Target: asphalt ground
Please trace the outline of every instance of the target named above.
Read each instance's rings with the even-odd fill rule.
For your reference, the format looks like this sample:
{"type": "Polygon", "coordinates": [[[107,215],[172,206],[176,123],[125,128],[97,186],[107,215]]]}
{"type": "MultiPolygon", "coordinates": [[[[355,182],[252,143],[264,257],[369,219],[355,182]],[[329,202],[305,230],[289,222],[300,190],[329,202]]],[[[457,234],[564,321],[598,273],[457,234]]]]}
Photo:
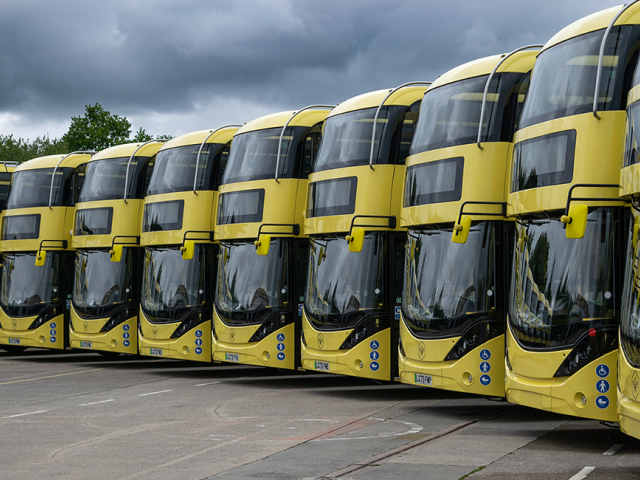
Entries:
{"type": "Polygon", "coordinates": [[[29,349],[18,356],[0,351],[0,478],[131,479],[140,478],[169,479],[325,479],[460,479],[514,478],[579,480],[640,478],[640,442],[598,422],[557,415],[479,397],[397,384],[377,384],[367,380],[308,372],[288,372],[236,365],[204,365],[160,359],[133,357],[104,358],[96,354],[29,349]]]}

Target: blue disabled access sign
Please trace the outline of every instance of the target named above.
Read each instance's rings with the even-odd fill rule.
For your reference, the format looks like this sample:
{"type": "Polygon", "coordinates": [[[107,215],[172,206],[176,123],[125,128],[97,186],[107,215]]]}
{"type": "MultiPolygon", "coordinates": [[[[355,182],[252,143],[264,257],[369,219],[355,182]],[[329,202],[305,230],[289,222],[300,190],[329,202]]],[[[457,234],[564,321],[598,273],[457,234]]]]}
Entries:
{"type": "Polygon", "coordinates": [[[202,331],[200,330],[196,330],[195,335],[195,336],[199,338],[202,337],[202,331]]]}
{"type": "Polygon", "coordinates": [[[601,395],[596,398],[596,406],[601,409],[604,409],[608,407],[610,403],[610,402],[607,396],[601,395]]]}
{"type": "Polygon", "coordinates": [[[596,374],[601,378],[605,378],[609,375],[610,371],[608,366],[604,364],[601,364],[596,367],[596,374]]]}
{"type": "Polygon", "coordinates": [[[129,331],[130,328],[129,325],[125,324],[123,326],[123,330],[125,331],[129,331]]]}
{"type": "Polygon", "coordinates": [[[491,382],[491,377],[488,375],[485,374],[480,376],[480,383],[484,386],[486,386],[490,384],[491,382]]]}
{"type": "Polygon", "coordinates": [[[374,340],[370,342],[370,348],[374,350],[377,350],[379,347],[379,342],[375,340],[374,340]]]}
{"type": "Polygon", "coordinates": [[[485,361],[490,359],[491,357],[491,352],[487,349],[482,349],[480,353],[480,358],[485,361]]]}
{"type": "Polygon", "coordinates": [[[276,337],[277,341],[279,342],[283,342],[285,339],[285,335],[283,333],[279,333],[276,337]]]}

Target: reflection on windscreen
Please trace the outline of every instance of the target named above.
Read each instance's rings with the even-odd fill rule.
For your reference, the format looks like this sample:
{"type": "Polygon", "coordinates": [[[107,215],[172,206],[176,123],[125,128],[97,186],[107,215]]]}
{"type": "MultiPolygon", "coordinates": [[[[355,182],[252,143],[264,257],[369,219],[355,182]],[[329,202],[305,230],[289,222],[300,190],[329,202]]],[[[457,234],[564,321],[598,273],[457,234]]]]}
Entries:
{"type": "MultiPolygon", "coordinates": [[[[79,202],[83,202],[112,199],[119,199],[124,197],[125,183],[127,165],[129,161],[129,157],[122,157],[120,158],[108,159],[89,162],[86,168],[85,179],[79,198],[79,202]]],[[[129,167],[129,176],[130,188],[128,193],[131,194],[131,187],[133,183],[131,179],[137,167],[138,159],[134,157],[129,167]]]]}
{"type": "Polygon", "coordinates": [[[620,331],[621,343],[627,358],[636,368],[640,363],[640,272],[638,269],[640,257],[640,238],[636,238],[635,246],[633,243],[633,237],[634,225],[638,221],[638,217],[635,217],[635,222],[630,222],[629,240],[626,258],[626,263],[621,315],[620,324],[620,331]]]}
{"type": "Polygon", "coordinates": [[[177,319],[192,309],[206,307],[205,271],[206,265],[205,256],[206,250],[204,245],[196,244],[193,259],[189,260],[183,260],[181,251],[177,248],[145,248],[145,254],[141,304],[143,309],[152,316],[167,319],[177,319]]]}
{"type": "Polygon", "coordinates": [[[36,253],[24,254],[3,254],[2,281],[2,292],[0,296],[0,302],[7,313],[11,315],[35,315],[47,305],[59,302],[60,297],[59,288],[59,253],[50,251],[46,253],[45,264],[42,268],[35,265],[36,253]]]}
{"type": "Polygon", "coordinates": [[[412,331],[418,335],[439,336],[447,336],[461,333],[476,319],[497,313],[493,311],[498,300],[495,285],[495,228],[493,222],[483,222],[471,228],[467,242],[463,245],[451,242],[452,230],[409,231],[405,255],[406,265],[404,278],[403,299],[403,314],[412,331]]]}
{"type": "MultiPolygon", "coordinates": [[[[533,72],[529,94],[523,110],[521,124],[522,128],[537,123],[557,118],[589,112],[592,110],[593,104],[599,54],[604,30],[598,30],[563,42],[546,50],[539,55],[533,72]]],[[[637,34],[632,26],[613,27],[609,35],[605,47],[598,103],[598,111],[623,109],[621,94],[627,52],[637,34]]]]}
{"type": "MultiPolygon", "coordinates": [[[[26,208],[42,206],[48,206],[51,189],[51,181],[53,172],[53,168],[42,169],[22,171],[14,173],[11,187],[5,208],[11,209],[16,208],[26,208]]],[[[53,186],[52,205],[58,206],[62,204],[62,191],[61,187],[67,174],[69,173],[69,169],[58,169],[56,172],[56,178],[53,186]]]]}
{"type": "Polygon", "coordinates": [[[259,322],[266,310],[286,308],[289,296],[288,273],[288,239],[278,238],[271,241],[268,256],[257,256],[255,246],[251,243],[221,243],[218,265],[218,275],[216,288],[215,303],[218,312],[228,319],[249,323],[259,322]]]}
{"type": "Polygon", "coordinates": [[[525,346],[558,347],[572,346],[590,327],[618,323],[620,315],[616,305],[614,251],[616,238],[614,210],[607,208],[599,208],[589,213],[585,237],[581,239],[567,239],[564,225],[558,219],[536,220],[524,226],[518,225],[518,236],[512,285],[510,312],[510,322],[516,336],[525,346]]]}
{"type": "Polygon", "coordinates": [[[93,316],[103,316],[108,315],[117,307],[131,301],[133,296],[132,273],[132,248],[124,248],[122,257],[120,262],[112,262],[111,257],[108,250],[90,250],[76,251],[74,288],[73,293],[73,306],[82,314],[93,316]]]}
{"type": "Polygon", "coordinates": [[[347,325],[354,314],[359,312],[372,313],[385,309],[384,297],[385,279],[386,240],[381,233],[368,233],[365,237],[362,252],[349,252],[348,243],[342,238],[317,239],[311,241],[308,283],[305,296],[305,309],[312,323],[317,325],[332,324],[343,326],[347,325]]]}

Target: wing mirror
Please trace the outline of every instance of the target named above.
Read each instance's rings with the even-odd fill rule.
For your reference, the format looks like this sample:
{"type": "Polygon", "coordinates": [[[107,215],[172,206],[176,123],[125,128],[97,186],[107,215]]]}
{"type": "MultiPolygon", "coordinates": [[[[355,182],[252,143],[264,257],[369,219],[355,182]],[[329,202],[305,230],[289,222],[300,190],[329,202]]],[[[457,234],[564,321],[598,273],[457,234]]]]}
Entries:
{"type": "Polygon", "coordinates": [[[572,239],[579,239],[584,237],[587,222],[588,208],[586,205],[571,205],[569,209],[568,215],[563,215],[561,218],[561,222],[566,224],[566,237],[572,239]]]}
{"type": "Polygon", "coordinates": [[[349,252],[361,252],[363,247],[365,232],[366,231],[362,228],[355,227],[351,229],[351,234],[346,236],[345,238],[349,245],[349,252]]]}
{"type": "Polygon", "coordinates": [[[41,267],[45,265],[46,255],[46,250],[39,250],[36,255],[35,266],[41,267]]]}
{"type": "Polygon", "coordinates": [[[182,253],[182,258],[185,260],[190,260],[193,258],[195,249],[195,241],[191,240],[186,240],[183,245],[180,249],[182,253]]]}
{"type": "Polygon", "coordinates": [[[114,245],[112,249],[112,250],[109,251],[110,255],[110,260],[113,262],[119,263],[121,260],[122,255],[123,251],[123,245],[114,245]]]}
{"type": "Polygon", "coordinates": [[[259,238],[254,243],[256,246],[256,254],[263,256],[268,256],[271,240],[271,235],[265,234],[260,234],[259,238]]]}
{"type": "Polygon", "coordinates": [[[452,242],[455,243],[462,244],[466,243],[469,235],[471,224],[471,216],[468,215],[464,215],[460,217],[459,221],[455,223],[452,235],[452,242]]]}

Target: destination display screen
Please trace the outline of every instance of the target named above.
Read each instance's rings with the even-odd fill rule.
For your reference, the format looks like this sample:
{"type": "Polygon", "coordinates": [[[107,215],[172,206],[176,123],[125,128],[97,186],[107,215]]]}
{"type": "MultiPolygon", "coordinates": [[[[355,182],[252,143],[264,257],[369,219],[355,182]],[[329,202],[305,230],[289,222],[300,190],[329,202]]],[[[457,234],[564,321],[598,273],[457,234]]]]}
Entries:
{"type": "Polygon", "coordinates": [[[113,210],[112,206],[107,208],[85,209],[77,210],[76,214],[74,235],[78,236],[87,235],[102,235],[111,233],[113,210]]]}
{"type": "Polygon", "coordinates": [[[218,221],[219,225],[243,223],[261,222],[263,217],[264,197],[265,193],[264,189],[256,189],[239,192],[230,192],[221,194],[219,198],[218,221]]]}
{"type": "Polygon", "coordinates": [[[404,207],[410,207],[419,205],[455,201],[461,198],[464,161],[463,156],[454,158],[425,163],[408,167],[405,180],[405,190],[404,207]]]}
{"type": "Polygon", "coordinates": [[[357,186],[357,177],[349,177],[344,179],[320,181],[311,183],[309,187],[308,204],[308,210],[307,214],[308,218],[336,215],[353,214],[355,210],[355,206],[357,186]]]}
{"type": "Polygon", "coordinates": [[[40,214],[34,214],[32,215],[27,215],[5,216],[2,221],[2,240],[13,240],[36,239],[39,237],[39,232],[41,216],[40,214]]]}
{"type": "Polygon", "coordinates": [[[184,206],[184,200],[178,200],[176,201],[170,201],[145,204],[144,208],[143,223],[143,233],[155,231],[182,230],[182,225],[184,206]]]}

